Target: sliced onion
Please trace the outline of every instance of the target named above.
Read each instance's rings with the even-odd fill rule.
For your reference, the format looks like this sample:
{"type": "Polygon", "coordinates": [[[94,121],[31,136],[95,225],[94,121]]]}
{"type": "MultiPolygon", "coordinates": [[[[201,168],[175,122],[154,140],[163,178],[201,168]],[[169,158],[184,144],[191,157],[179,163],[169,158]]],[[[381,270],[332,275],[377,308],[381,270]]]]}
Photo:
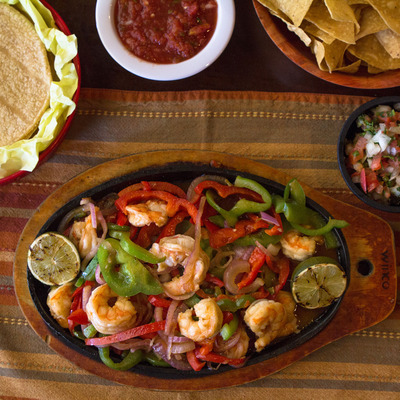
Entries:
{"type": "Polygon", "coordinates": [[[224,340],[221,335],[217,335],[216,340],[215,339],[213,350],[214,348],[215,352],[220,353],[224,352],[236,346],[239,341],[241,337],[241,328],[239,325],[237,329],[235,332],[228,340],[224,340]]]}
{"type": "Polygon", "coordinates": [[[250,268],[250,264],[244,260],[234,259],[230,264],[225,270],[223,278],[224,283],[226,288],[230,293],[235,294],[239,294],[239,289],[236,282],[237,279],[240,274],[249,272],[250,268]]]}
{"type": "Polygon", "coordinates": [[[151,350],[151,339],[140,339],[134,338],[129,340],[122,342],[112,344],[112,347],[116,349],[124,351],[125,350],[129,350],[134,351],[139,349],[143,349],[149,351],[151,350]]]}
{"type": "Polygon", "coordinates": [[[219,248],[216,255],[215,255],[210,262],[210,267],[226,268],[232,260],[235,253],[232,251],[221,251],[219,248]],[[223,264],[222,265],[222,261],[227,257],[227,261],[223,264]]]}
{"type": "Polygon", "coordinates": [[[160,339],[159,339],[154,342],[154,343],[152,347],[153,351],[162,359],[173,367],[179,370],[184,370],[188,371],[192,369],[186,358],[186,357],[182,359],[177,359],[174,354],[169,358],[168,359],[167,350],[167,346],[165,342],[160,339]]]}
{"type": "Polygon", "coordinates": [[[172,342],[175,343],[177,343],[188,342],[192,340],[184,336],[170,336],[172,342]]]}
{"type": "Polygon", "coordinates": [[[223,280],[226,288],[230,293],[235,294],[243,294],[253,292],[263,286],[264,282],[261,278],[256,278],[251,284],[239,289],[236,282],[238,278],[242,273],[246,273],[250,271],[250,264],[245,260],[234,259],[231,263],[226,269],[224,273],[223,280]]]}
{"type": "Polygon", "coordinates": [[[260,212],[261,219],[268,222],[278,226],[280,225],[278,220],[269,214],[265,212],[260,212]]]}
{"type": "Polygon", "coordinates": [[[201,237],[201,220],[203,212],[206,199],[205,197],[202,197],[199,205],[196,217],[195,225],[195,229],[194,246],[193,250],[185,262],[184,268],[184,272],[182,277],[183,285],[184,289],[190,291],[193,285],[192,279],[195,274],[196,264],[200,256],[201,246],[200,247],[201,237]]]}
{"type": "Polygon", "coordinates": [[[86,306],[92,291],[92,287],[89,285],[88,285],[84,287],[82,293],[82,307],[83,311],[86,311],[86,306]]]}
{"type": "Polygon", "coordinates": [[[238,259],[245,260],[247,261],[252,253],[255,247],[256,246],[248,246],[244,247],[237,247],[235,250],[235,258],[238,259]]]}
{"type": "Polygon", "coordinates": [[[59,224],[57,230],[59,233],[64,234],[68,226],[73,219],[78,215],[85,212],[84,206],[80,206],[76,208],[75,208],[67,213],[62,219],[59,224]]]}
{"type": "Polygon", "coordinates": [[[156,322],[162,321],[163,319],[163,308],[161,307],[155,307],[154,310],[154,318],[156,322]]]}
{"type": "Polygon", "coordinates": [[[172,335],[174,332],[177,325],[177,317],[176,310],[180,303],[180,301],[174,300],[173,299],[168,309],[166,318],[165,333],[168,335],[172,335]]]}
{"type": "Polygon", "coordinates": [[[171,349],[171,354],[179,354],[186,353],[195,349],[195,344],[193,341],[189,340],[190,341],[186,342],[175,344],[177,343],[172,344],[171,349]]]}
{"type": "Polygon", "coordinates": [[[101,273],[100,267],[101,266],[97,265],[95,273],[95,278],[97,283],[101,285],[105,284],[107,282],[102,278],[101,273]]]}
{"type": "Polygon", "coordinates": [[[194,190],[197,185],[204,181],[211,180],[226,185],[231,183],[224,177],[216,175],[203,175],[194,179],[189,186],[188,190],[187,191],[187,200],[192,201],[196,194],[194,190]]]}

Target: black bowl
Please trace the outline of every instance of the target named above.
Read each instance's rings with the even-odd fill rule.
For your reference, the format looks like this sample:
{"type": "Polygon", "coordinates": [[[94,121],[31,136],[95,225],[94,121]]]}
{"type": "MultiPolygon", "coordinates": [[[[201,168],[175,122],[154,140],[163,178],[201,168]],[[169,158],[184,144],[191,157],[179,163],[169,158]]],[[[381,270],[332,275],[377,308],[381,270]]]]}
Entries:
{"type": "Polygon", "coordinates": [[[340,132],[337,149],[337,155],[339,167],[343,178],[350,190],[361,200],[367,205],[379,210],[393,213],[400,212],[400,206],[387,204],[373,199],[365,193],[358,184],[353,183],[345,162],[346,158],[345,152],[346,142],[353,139],[355,137],[356,133],[360,131],[356,124],[359,116],[380,105],[387,105],[392,106],[397,103],[400,103],[400,96],[389,96],[387,97],[378,97],[364,104],[355,110],[349,117],[343,126],[340,132]]]}
{"type": "MultiPolygon", "coordinates": [[[[97,201],[110,192],[117,192],[128,185],[145,180],[160,180],[178,183],[182,183],[182,177],[186,182],[202,174],[222,175],[232,181],[239,175],[237,171],[215,168],[189,163],[172,163],[166,165],[162,168],[158,167],[142,169],[134,173],[113,179],[82,193],[66,204],[60,204],[59,210],[54,213],[41,228],[37,236],[48,231],[55,231],[63,216],[72,209],[78,206],[82,197],[90,197],[97,201]]],[[[277,356],[299,346],[313,337],[326,327],[338,310],[343,297],[342,297],[324,309],[322,313],[303,329],[299,332],[286,337],[281,340],[270,345],[260,353],[254,354],[246,365],[252,365],[277,356]]],[[[28,286],[33,301],[38,311],[54,336],[60,340],[72,349],[92,359],[100,361],[96,347],[84,346],[84,342],[71,335],[68,330],[60,327],[50,314],[46,302],[48,287],[35,279],[28,269],[28,286]]],[[[199,377],[221,373],[233,368],[223,364],[218,370],[204,369],[198,372],[190,371],[178,371],[172,368],[155,367],[147,364],[139,364],[133,368],[136,373],[166,379],[175,379],[199,377]]],[[[347,286],[350,280],[350,260],[347,245],[344,237],[340,230],[335,229],[334,232],[339,244],[337,255],[340,263],[344,269],[348,278],[347,286]]],[[[240,173],[244,177],[256,180],[271,192],[283,195],[284,187],[280,184],[252,174],[240,173]]],[[[307,206],[316,211],[327,221],[330,215],[325,209],[311,199],[307,198],[307,206]]]]}

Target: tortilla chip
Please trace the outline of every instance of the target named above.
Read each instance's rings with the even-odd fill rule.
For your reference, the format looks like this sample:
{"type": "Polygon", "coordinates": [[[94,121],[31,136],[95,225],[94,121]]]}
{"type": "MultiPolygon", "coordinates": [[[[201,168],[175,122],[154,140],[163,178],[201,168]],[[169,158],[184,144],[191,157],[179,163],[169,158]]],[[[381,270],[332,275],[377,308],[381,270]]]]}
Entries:
{"type": "Polygon", "coordinates": [[[361,12],[359,23],[360,23],[360,29],[356,37],[356,41],[370,34],[373,34],[382,30],[388,29],[386,24],[375,9],[371,7],[365,7],[361,12]]]}
{"type": "Polygon", "coordinates": [[[400,68],[400,59],[396,59],[392,58],[389,54],[383,47],[378,40],[375,35],[369,35],[359,40],[355,45],[349,46],[348,51],[355,56],[360,59],[364,61],[369,65],[382,70],[391,70],[395,69],[400,68]]]}
{"type": "Polygon", "coordinates": [[[369,0],[369,2],[376,10],[382,18],[386,23],[388,27],[400,35],[400,1],[396,0],[369,0]]]}
{"type": "Polygon", "coordinates": [[[368,0],[348,0],[348,4],[351,5],[360,5],[364,4],[368,5],[369,4],[368,0]]]}
{"type": "Polygon", "coordinates": [[[330,44],[335,40],[335,38],[327,33],[320,29],[312,23],[305,21],[301,26],[306,33],[313,36],[318,39],[325,43],[330,44]]]}
{"type": "Polygon", "coordinates": [[[314,0],[298,0],[294,1],[290,0],[257,0],[261,3],[276,12],[279,10],[288,16],[292,22],[296,26],[300,26],[302,22],[310,7],[314,0]]]}
{"type": "Polygon", "coordinates": [[[374,67],[370,65],[367,66],[368,73],[373,74],[378,74],[384,72],[384,70],[377,68],[374,67]]]}
{"type": "Polygon", "coordinates": [[[279,10],[276,12],[270,10],[270,13],[283,21],[287,26],[288,30],[294,32],[302,41],[307,47],[309,47],[311,43],[311,39],[309,35],[301,28],[294,25],[290,22],[288,17],[282,12],[279,10]]]}
{"type": "Polygon", "coordinates": [[[0,3],[0,41],[1,45],[0,70],[1,93],[0,104],[0,146],[6,146],[31,136],[36,129],[42,116],[48,107],[50,99],[50,88],[52,77],[46,49],[32,24],[24,15],[8,4],[0,3]]]}
{"type": "Polygon", "coordinates": [[[336,21],[332,19],[328,10],[324,3],[320,0],[313,3],[308,12],[305,18],[308,21],[314,23],[317,27],[326,32],[337,39],[349,44],[355,44],[355,31],[354,24],[350,22],[342,21],[336,21]]]}
{"type": "Polygon", "coordinates": [[[324,0],[326,6],[332,18],[337,21],[348,22],[353,23],[356,28],[356,32],[358,32],[360,27],[353,9],[348,3],[347,0],[324,0]]]}
{"type": "Polygon", "coordinates": [[[313,54],[315,55],[318,65],[321,70],[327,71],[328,69],[325,62],[324,63],[325,53],[325,48],[323,44],[323,43],[316,39],[313,39],[310,47],[313,54]]]}
{"type": "Polygon", "coordinates": [[[389,53],[392,58],[400,58],[400,35],[396,33],[389,29],[375,33],[378,40],[387,52],[389,53]]]}
{"type": "Polygon", "coordinates": [[[336,72],[340,72],[352,74],[356,73],[359,69],[361,64],[361,60],[358,60],[348,65],[336,68],[335,70],[336,72]]]}
{"type": "Polygon", "coordinates": [[[346,43],[336,40],[330,44],[323,43],[316,39],[313,39],[312,47],[313,51],[316,56],[319,67],[324,70],[331,72],[342,66],[344,56],[346,49],[349,46],[346,43]]]}

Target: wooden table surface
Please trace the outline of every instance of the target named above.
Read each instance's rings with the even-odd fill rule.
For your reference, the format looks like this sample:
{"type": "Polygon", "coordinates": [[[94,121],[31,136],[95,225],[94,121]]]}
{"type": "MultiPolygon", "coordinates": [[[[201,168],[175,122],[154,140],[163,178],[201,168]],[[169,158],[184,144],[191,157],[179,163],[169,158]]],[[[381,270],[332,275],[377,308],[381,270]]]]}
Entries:
{"type": "Polygon", "coordinates": [[[157,82],[138,77],[125,70],[114,61],[104,48],[97,33],[95,21],[95,0],[50,0],[49,4],[59,13],[70,29],[79,38],[79,52],[82,65],[82,87],[148,91],[224,90],[283,92],[306,92],[376,96],[391,95],[398,94],[398,89],[372,90],[347,88],[326,82],[313,76],[296,65],[283,54],[270,39],[258,19],[252,0],[236,0],[236,23],[232,38],[226,49],[217,61],[204,71],[192,77],[176,81],[166,82],[157,82]]]}

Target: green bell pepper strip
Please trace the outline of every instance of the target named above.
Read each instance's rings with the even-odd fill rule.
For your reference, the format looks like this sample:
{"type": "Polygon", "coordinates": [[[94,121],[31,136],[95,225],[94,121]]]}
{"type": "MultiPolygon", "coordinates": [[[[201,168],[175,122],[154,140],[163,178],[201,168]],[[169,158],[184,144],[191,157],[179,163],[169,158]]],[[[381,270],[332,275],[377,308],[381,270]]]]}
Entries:
{"type": "MultiPolygon", "coordinates": [[[[228,211],[219,206],[215,201],[211,190],[206,190],[206,196],[208,204],[216,210],[226,221],[230,227],[234,227],[240,216],[246,213],[257,213],[268,210],[271,205],[271,197],[267,191],[260,185],[257,182],[238,177],[235,182],[235,186],[239,178],[239,183],[247,186],[240,186],[253,190],[252,187],[256,188],[255,192],[261,195],[264,203],[260,203],[248,200],[243,198],[237,201],[233,207],[228,211]]],[[[209,220],[212,222],[216,221],[216,225],[221,226],[221,221],[215,218],[209,220]]]]}
{"type": "Polygon", "coordinates": [[[252,234],[239,238],[232,243],[234,244],[232,245],[241,247],[242,246],[254,246],[258,243],[257,242],[266,247],[270,244],[274,244],[278,243],[281,239],[282,235],[277,235],[271,236],[267,234],[264,230],[259,231],[259,232],[252,234]]]}
{"type": "Polygon", "coordinates": [[[283,197],[279,195],[275,194],[273,194],[272,197],[272,203],[275,208],[275,210],[277,213],[281,213],[284,211],[285,201],[283,197]]]}
{"type": "Polygon", "coordinates": [[[285,202],[283,213],[287,221],[291,223],[302,224],[311,224],[315,211],[312,210],[306,207],[294,202],[285,202]]]}
{"type": "Polygon", "coordinates": [[[319,228],[313,229],[304,228],[303,226],[293,223],[292,224],[293,227],[301,233],[302,233],[309,236],[315,236],[324,235],[331,231],[332,229],[336,228],[341,229],[349,225],[346,221],[329,218],[328,222],[323,226],[319,228]]]}
{"type": "MultiPolygon", "coordinates": [[[[330,249],[339,247],[340,244],[338,239],[334,232],[332,230],[323,235],[324,237],[325,244],[326,248],[330,249]]],[[[312,219],[312,226],[316,228],[318,228],[323,227],[326,223],[325,219],[319,213],[315,213],[315,214],[312,219]]]]}
{"type": "Polygon", "coordinates": [[[165,260],[165,257],[160,258],[156,256],[147,250],[133,242],[129,237],[129,233],[121,231],[115,231],[115,230],[108,233],[112,238],[120,240],[120,244],[123,250],[133,257],[137,258],[142,261],[153,264],[159,263],[165,260]]]}
{"type": "Polygon", "coordinates": [[[146,361],[153,366],[162,367],[171,367],[171,365],[167,363],[167,362],[160,358],[153,352],[150,352],[145,354],[144,359],[146,361]]]}
{"type": "Polygon", "coordinates": [[[238,187],[243,187],[252,190],[257,193],[261,196],[265,204],[268,206],[267,209],[270,207],[272,203],[272,199],[270,194],[267,189],[265,189],[262,185],[255,181],[250,179],[239,176],[237,176],[235,180],[234,185],[238,187]]]}
{"type": "Polygon", "coordinates": [[[189,308],[193,308],[194,305],[201,301],[201,298],[195,294],[189,298],[185,300],[184,301],[184,302],[189,308]]]}
{"type": "Polygon", "coordinates": [[[98,349],[100,358],[105,365],[115,370],[124,371],[129,369],[133,367],[141,361],[143,360],[143,353],[140,349],[133,352],[129,352],[129,354],[123,358],[121,362],[115,362],[111,359],[109,353],[111,348],[107,347],[99,347],[98,349]]]}
{"type": "Polygon", "coordinates": [[[299,182],[295,179],[292,179],[286,186],[285,191],[285,193],[287,189],[289,192],[289,198],[298,204],[305,207],[306,205],[306,198],[305,193],[302,187],[299,182]]]}
{"type": "Polygon", "coordinates": [[[97,332],[96,328],[91,324],[89,324],[83,329],[83,333],[85,337],[86,338],[90,338],[95,336],[97,332]]]}
{"type": "Polygon", "coordinates": [[[220,332],[220,333],[222,337],[225,341],[229,339],[236,331],[238,327],[239,321],[238,317],[235,312],[233,315],[233,319],[228,323],[225,323],[222,328],[220,332]]]}
{"type": "Polygon", "coordinates": [[[211,190],[207,190],[206,193],[206,197],[208,204],[216,210],[227,222],[229,226],[234,227],[238,219],[238,216],[224,209],[218,205],[215,201],[212,193],[211,190]]]}
{"type": "Polygon", "coordinates": [[[74,336],[82,340],[85,340],[86,338],[84,334],[81,330],[78,330],[74,329],[72,333],[73,333],[74,336]]]}
{"type": "Polygon", "coordinates": [[[251,303],[255,301],[255,298],[250,295],[244,295],[235,301],[234,301],[228,298],[224,298],[217,300],[217,305],[220,307],[221,311],[226,311],[233,312],[233,313],[245,307],[248,302],[251,304],[251,303]]]}
{"type": "Polygon", "coordinates": [[[102,242],[97,252],[100,269],[104,279],[114,292],[121,296],[127,297],[142,293],[149,295],[154,294],[161,294],[163,290],[160,284],[142,264],[139,260],[133,257],[123,250],[117,239],[107,239],[102,242]],[[119,270],[115,269],[118,264],[120,266],[119,270]]]}
{"type": "Polygon", "coordinates": [[[86,267],[84,271],[83,271],[81,275],[75,283],[75,286],[78,287],[82,286],[82,284],[86,281],[95,281],[95,274],[98,263],[97,253],[86,267]]]}
{"type": "Polygon", "coordinates": [[[122,226],[117,224],[109,223],[107,223],[108,231],[118,231],[129,232],[130,230],[130,226],[126,225],[122,226]]]}

